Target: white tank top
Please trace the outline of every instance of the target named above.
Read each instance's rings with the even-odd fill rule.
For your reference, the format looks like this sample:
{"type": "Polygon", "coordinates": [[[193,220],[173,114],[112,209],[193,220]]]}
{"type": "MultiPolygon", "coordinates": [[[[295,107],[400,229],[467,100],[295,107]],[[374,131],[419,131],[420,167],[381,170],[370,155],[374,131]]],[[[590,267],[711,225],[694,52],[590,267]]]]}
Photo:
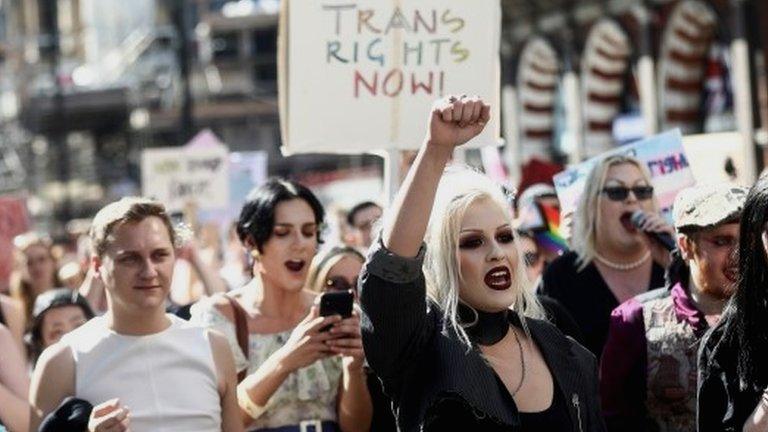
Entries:
{"type": "Polygon", "coordinates": [[[131,430],[135,432],[152,431],[182,431],[186,432],[221,431],[221,408],[217,382],[217,375],[207,331],[171,315],[167,315],[172,323],[169,328],[159,333],[143,336],[129,336],[119,334],[109,329],[105,317],[96,317],[66,336],[61,340],[71,348],[76,366],[76,377],[75,396],[88,401],[94,406],[113,398],[119,398],[122,405],[129,407],[131,418],[131,430]]]}

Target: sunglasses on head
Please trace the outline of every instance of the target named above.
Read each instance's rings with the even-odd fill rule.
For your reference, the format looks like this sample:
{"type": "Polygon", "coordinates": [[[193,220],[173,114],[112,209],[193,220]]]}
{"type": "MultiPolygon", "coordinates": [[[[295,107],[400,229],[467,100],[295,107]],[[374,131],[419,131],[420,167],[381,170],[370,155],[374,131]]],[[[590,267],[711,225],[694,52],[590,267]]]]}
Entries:
{"type": "Polygon", "coordinates": [[[325,291],[346,291],[351,290],[356,291],[357,287],[357,281],[356,279],[351,283],[343,277],[339,276],[335,276],[327,279],[325,283],[325,291]]]}
{"type": "Polygon", "coordinates": [[[623,186],[612,186],[608,187],[604,187],[602,191],[611,201],[623,201],[629,196],[629,192],[632,191],[638,200],[647,200],[652,198],[654,189],[652,186],[637,186],[630,188],[623,186]]]}

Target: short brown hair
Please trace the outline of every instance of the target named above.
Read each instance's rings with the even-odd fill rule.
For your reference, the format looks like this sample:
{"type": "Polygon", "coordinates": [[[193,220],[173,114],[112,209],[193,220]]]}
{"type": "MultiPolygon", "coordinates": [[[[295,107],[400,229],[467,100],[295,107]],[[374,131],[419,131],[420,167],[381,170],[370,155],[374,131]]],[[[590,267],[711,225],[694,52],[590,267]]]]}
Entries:
{"type": "Polygon", "coordinates": [[[99,257],[103,255],[112,240],[111,235],[114,230],[125,223],[138,223],[150,216],[159,217],[167,228],[172,244],[176,245],[176,235],[169,216],[161,203],[147,198],[139,197],[124,197],[118,201],[112,202],[101,209],[94,218],[89,233],[94,253],[99,257]]]}

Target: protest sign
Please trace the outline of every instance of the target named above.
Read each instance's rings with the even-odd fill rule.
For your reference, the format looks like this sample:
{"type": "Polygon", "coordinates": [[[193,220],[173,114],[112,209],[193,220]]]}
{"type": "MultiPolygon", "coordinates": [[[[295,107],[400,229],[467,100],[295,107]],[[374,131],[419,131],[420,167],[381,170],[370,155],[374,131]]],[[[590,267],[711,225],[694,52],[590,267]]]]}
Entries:
{"type": "Polygon", "coordinates": [[[230,154],[229,158],[230,164],[230,208],[239,212],[249,192],[255,187],[260,185],[266,181],[268,176],[268,152],[260,151],[253,152],[239,152],[230,154]]]}
{"type": "Polygon", "coordinates": [[[229,199],[227,207],[213,210],[201,210],[197,216],[200,222],[216,222],[225,224],[238,218],[239,214],[249,192],[266,181],[268,176],[268,153],[263,151],[255,151],[251,152],[234,152],[229,154],[229,199]]]}
{"type": "Polygon", "coordinates": [[[755,179],[748,178],[747,165],[742,135],[737,132],[726,132],[696,135],[683,136],[683,145],[694,175],[699,183],[733,182],[745,186],[751,185],[755,179]]]}
{"type": "Polygon", "coordinates": [[[5,290],[8,285],[8,280],[14,265],[13,248],[13,238],[29,229],[29,219],[26,206],[26,199],[19,197],[5,196],[0,198],[0,292],[5,290]]]}
{"type": "Polygon", "coordinates": [[[186,148],[182,147],[147,149],[142,152],[141,162],[142,172],[142,194],[156,199],[163,203],[170,212],[183,211],[187,204],[194,203],[198,209],[204,210],[226,208],[229,202],[229,168],[227,147],[217,145],[200,148],[186,148]]]}
{"type": "Polygon", "coordinates": [[[694,176],[683,147],[681,132],[676,129],[671,131],[650,137],[609,151],[569,168],[553,177],[561,207],[561,214],[565,215],[575,211],[585,186],[586,178],[597,162],[609,156],[616,155],[625,155],[634,157],[646,166],[651,176],[651,180],[654,187],[654,194],[665,217],[671,218],[671,208],[678,191],[695,183],[694,176]]]}
{"type": "Polygon", "coordinates": [[[493,107],[491,123],[468,146],[499,144],[499,47],[501,11],[499,0],[400,0],[394,3],[375,0],[285,0],[281,14],[279,63],[280,117],[284,153],[328,152],[333,153],[360,153],[386,149],[417,149],[421,143],[432,103],[444,95],[455,94],[478,95],[493,107]]]}

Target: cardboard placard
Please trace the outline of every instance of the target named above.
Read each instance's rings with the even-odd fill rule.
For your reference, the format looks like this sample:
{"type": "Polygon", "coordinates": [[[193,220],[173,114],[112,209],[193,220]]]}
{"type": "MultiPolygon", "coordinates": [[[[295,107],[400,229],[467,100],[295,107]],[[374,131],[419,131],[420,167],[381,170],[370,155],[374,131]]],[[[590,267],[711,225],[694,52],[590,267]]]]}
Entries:
{"type": "Polygon", "coordinates": [[[208,210],[226,208],[229,203],[229,173],[228,150],[226,146],[211,146],[203,148],[188,148],[180,147],[147,149],[142,152],[141,162],[142,172],[142,195],[156,199],[163,203],[170,212],[182,211],[188,203],[194,203],[198,209],[208,210]]]}
{"type": "Polygon", "coordinates": [[[745,186],[750,186],[753,182],[748,176],[746,168],[747,164],[742,135],[737,132],[723,132],[706,134],[683,136],[683,145],[695,177],[699,183],[733,182],[745,186]]]}
{"type": "Polygon", "coordinates": [[[284,0],[280,25],[279,60],[280,117],[284,153],[361,153],[387,149],[417,149],[422,142],[430,109],[434,101],[448,94],[478,95],[492,105],[492,119],[482,134],[468,144],[475,147],[499,144],[500,74],[499,70],[500,4],[498,0],[399,0],[395,2],[383,2],[379,0],[284,0]]]}
{"type": "Polygon", "coordinates": [[[586,178],[597,162],[609,156],[622,154],[634,157],[646,165],[650,173],[655,195],[658,201],[662,214],[671,220],[671,209],[676,195],[681,189],[694,185],[695,181],[691,167],[684,150],[680,131],[676,129],[662,134],[649,137],[631,144],[619,147],[571,167],[553,177],[561,207],[561,214],[565,215],[575,211],[585,186],[586,178]]]}
{"type": "Polygon", "coordinates": [[[211,210],[201,210],[197,216],[200,222],[210,222],[214,221],[221,224],[223,229],[227,223],[237,219],[249,192],[255,187],[259,186],[267,180],[268,176],[268,153],[263,151],[256,151],[252,152],[234,152],[229,154],[229,202],[226,208],[211,210]]]}

